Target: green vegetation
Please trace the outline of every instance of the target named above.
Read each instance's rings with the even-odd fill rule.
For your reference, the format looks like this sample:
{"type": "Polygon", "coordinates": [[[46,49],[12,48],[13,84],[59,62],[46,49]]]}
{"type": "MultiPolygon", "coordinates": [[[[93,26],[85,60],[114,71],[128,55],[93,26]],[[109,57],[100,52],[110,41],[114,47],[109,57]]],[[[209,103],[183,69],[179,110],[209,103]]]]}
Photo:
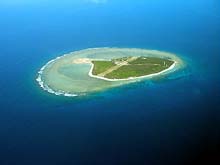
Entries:
{"type": "Polygon", "coordinates": [[[132,57],[121,57],[123,58],[112,59],[113,64],[114,63],[126,61],[130,58],[132,57]]]}
{"type": "Polygon", "coordinates": [[[128,63],[131,64],[157,64],[163,66],[164,64],[164,63],[170,66],[170,65],[174,64],[172,63],[174,62],[168,59],[163,59],[155,57],[140,57],[135,60],[131,62],[128,63]]]}
{"type": "Polygon", "coordinates": [[[113,59],[110,61],[93,61],[94,67],[93,72],[91,72],[95,75],[111,79],[125,79],[131,77],[138,77],[156,73],[160,72],[170,67],[174,62],[168,59],[164,59],[155,57],[125,57],[117,59],[113,59]]]}
{"type": "Polygon", "coordinates": [[[160,72],[167,68],[159,65],[155,65],[149,64],[151,65],[125,65],[114,71],[104,76],[107,78],[114,79],[122,79],[132,77],[138,77],[147,75],[160,72]]]}
{"type": "Polygon", "coordinates": [[[94,63],[94,67],[92,73],[92,74],[97,75],[104,72],[105,71],[116,65],[113,61],[92,61],[93,65],[94,63]]]}

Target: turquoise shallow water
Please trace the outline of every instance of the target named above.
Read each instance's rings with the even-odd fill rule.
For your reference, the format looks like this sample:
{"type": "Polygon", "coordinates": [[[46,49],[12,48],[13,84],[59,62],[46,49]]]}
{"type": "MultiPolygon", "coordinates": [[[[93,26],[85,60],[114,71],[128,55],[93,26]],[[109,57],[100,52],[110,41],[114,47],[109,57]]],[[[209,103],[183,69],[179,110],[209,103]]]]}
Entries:
{"type": "Polygon", "coordinates": [[[38,72],[38,76],[36,80],[41,88],[46,91],[53,94],[62,96],[73,97],[85,95],[89,95],[91,93],[100,92],[121,86],[126,85],[137,82],[151,80],[156,78],[158,79],[167,77],[171,75],[171,73],[181,76],[185,76],[182,74],[186,68],[187,70],[187,63],[182,59],[175,54],[154,50],[141,49],[133,48],[109,48],[93,48],[76,51],[60,56],[46,63],[38,72]],[[84,63],[79,64],[78,61],[83,59],[96,60],[94,59],[101,60],[99,59],[110,60],[116,58],[126,57],[127,56],[147,56],[172,59],[175,63],[170,68],[161,72],[156,75],[149,75],[143,78],[139,78],[117,81],[110,81],[97,78],[90,74],[92,67],[91,63],[84,63]]]}
{"type": "Polygon", "coordinates": [[[134,164],[194,164],[198,162],[206,162],[210,164],[218,157],[220,118],[219,110],[220,78],[219,74],[220,48],[220,17],[219,2],[214,0],[208,1],[204,0],[182,1],[169,0],[147,1],[123,1],[110,0],[100,3],[78,1],[72,2],[65,0],[61,3],[57,1],[29,1],[21,0],[15,1],[9,0],[5,2],[0,2],[0,52],[1,60],[0,71],[1,75],[0,82],[0,164],[6,165],[21,164],[46,164],[59,164],[94,165],[105,164],[109,165],[134,164]],[[175,53],[184,59],[187,63],[187,69],[180,74],[174,74],[168,78],[160,78],[124,86],[78,98],[70,98],[52,95],[42,90],[36,81],[39,69],[48,61],[60,55],[76,50],[94,47],[107,47],[120,47],[153,49],[175,53]]]}

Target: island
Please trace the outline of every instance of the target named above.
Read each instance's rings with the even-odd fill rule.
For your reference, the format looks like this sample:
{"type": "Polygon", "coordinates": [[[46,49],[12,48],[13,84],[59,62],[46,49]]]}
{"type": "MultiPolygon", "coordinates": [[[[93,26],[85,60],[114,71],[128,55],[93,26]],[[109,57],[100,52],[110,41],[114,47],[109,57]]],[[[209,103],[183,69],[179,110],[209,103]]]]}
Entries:
{"type": "Polygon", "coordinates": [[[91,48],[72,52],[58,57],[50,61],[43,66],[38,73],[37,81],[42,88],[50,93],[67,96],[80,96],[92,93],[106,90],[111,88],[142,81],[150,80],[155,77],[166,76],[181,69],[184,65],[183,60],[175,54],[171,53],[154,50],[131,48],[110,48],[106,47],[104,48],[91,48]]]}
{"type": "Polygon", "coordinates": [[[175,64],[175,62],[169,59],[160,58],[156,57],[134,57],[130,56],[132,57],[124,57],[110,60],[110,61],[95,60],[91,61],[92,63],[92,67],[89,75],[92,77],[98,78],[109,81],[116,81],[133,79],[137,78],[146,77],[150,75],[154,75],[168,70],[169,68],[173,68],[175,64]]]}

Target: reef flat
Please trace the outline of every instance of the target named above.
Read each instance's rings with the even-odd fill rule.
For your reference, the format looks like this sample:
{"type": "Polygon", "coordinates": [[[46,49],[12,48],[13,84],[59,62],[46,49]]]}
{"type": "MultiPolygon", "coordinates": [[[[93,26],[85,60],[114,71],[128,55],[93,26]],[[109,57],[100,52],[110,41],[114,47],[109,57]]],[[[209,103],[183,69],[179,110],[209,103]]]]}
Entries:
{"type": "Polygon", "coordinates": [[[59,57],[50,61],[40,69],[37,79],[38,82],[43,89],[51,93],[58,95],[71,96],[84,95],[91,92],[94,92],[103,90],[138,81],[149,79],[153,77],[165,75],[172,72],[179,70],[183,66],[183,62],[177,55],[170,53],[155,50],[151,50],[131,48],[106,48],[94,48],[86,49],[69,53],[59,57]]]}

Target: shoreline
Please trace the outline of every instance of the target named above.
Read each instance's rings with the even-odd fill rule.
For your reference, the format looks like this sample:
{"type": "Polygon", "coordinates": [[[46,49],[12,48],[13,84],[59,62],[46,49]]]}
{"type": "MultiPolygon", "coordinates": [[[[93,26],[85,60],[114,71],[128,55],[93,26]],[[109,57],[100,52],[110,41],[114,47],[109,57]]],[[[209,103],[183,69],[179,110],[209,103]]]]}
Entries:
{"type": "MultiPolygon", "coordinates": [[[[91,54],[97,51],[105,51],[107,52],[112,50],[117,51],[122,51],[120,50],[129,51],[139,51],[142,53],[151,54],[154,56],[158,57],[163,56],[171,58],[174,62],[170,67],[160,72],[148,75],[137,77],[132,77],[125,79],[110,79],[93,75],[92,71],[94,67],[92,63],[91,62],[87,60],[79,61],[74,61],[73,59],[72,63],[78,63],[78,64],[82,62],[88,64],[86,65],[91,65],[91,67],[88,74],[87,74],[90,78],[94,78],[98,80],[105,80],[106,82],[110,82],[114,83],[119,82],[125,82],[127,79],[128,83],[131,82],[139,81],[145,78],[150,78],[154,76],[158,76],[162,74],[167,74],[171,72],[173,72],[183,67],[183,62],[179,57],[172,53],[162,51],[133,48],[127,48],[107,47],[102,47],[100,48],[89,48],[81,50],[75,51],[69,52],[71,53],[66,53],[53,59],[49,61],[42,67],[40,69],[38,72],[38,76],[36,78],[37,83],[38,83],[41,88],[49,93],[54,94],[58,96],[74,97],[78,96],[85,95],[88,93],[84,91],[82,93],[77,91],[78,92],[72,91],[66,91],[62,89],[57,89],[47,84],[44,78],[44,73],[45,69],[51,66],[53,66],[56,61],[61,60],[62,60],[67,57],[68,58],[72,56],[78,56],[82,54],[83,56],[84,57],[80,56],[80,58],[85,58],[90,59],[92,58],[88,58],[87,54],[91,54]]],[[[98,59],[103,60],[102,57],[98,57],[98,59]]]]}
{"type": "Polygon", "coordinates": [[[36,80],[41,88],[49,93],[54,94],[58,96],[73,97],[79,96],[76,94],[74,94],[63,91],[60,90],[56,91],[51,88],[46,84],[45,83],[42,79],[42,75],[44,70],[46,67],[54,62],[59,59],[66,56],[67,55],[69,54],[64,54],[64,55],[57,57],[56,58],[49,61],[38,71],[38,78],[37,76],[36,80]]]}
{"type": "Polygon", "coordinates": [[[124,79],[111,79],[107,78],[94,75],[92,73],[94,66],[94,64],[93,63],[89,63],[91,64],[91,67],[88,75],[93,78],[101,79],[102,80],[114,82],[117,81],[123,81],[134,80],[146,78],[150,78],[154,76],[158,76],[165,73],[166,72],[170,71],[175,68],[175,67],[177,63],[175,60],[174,63],[168,68],[160,72],[147,75],[138,77],[131,77],[124,79]]]}

